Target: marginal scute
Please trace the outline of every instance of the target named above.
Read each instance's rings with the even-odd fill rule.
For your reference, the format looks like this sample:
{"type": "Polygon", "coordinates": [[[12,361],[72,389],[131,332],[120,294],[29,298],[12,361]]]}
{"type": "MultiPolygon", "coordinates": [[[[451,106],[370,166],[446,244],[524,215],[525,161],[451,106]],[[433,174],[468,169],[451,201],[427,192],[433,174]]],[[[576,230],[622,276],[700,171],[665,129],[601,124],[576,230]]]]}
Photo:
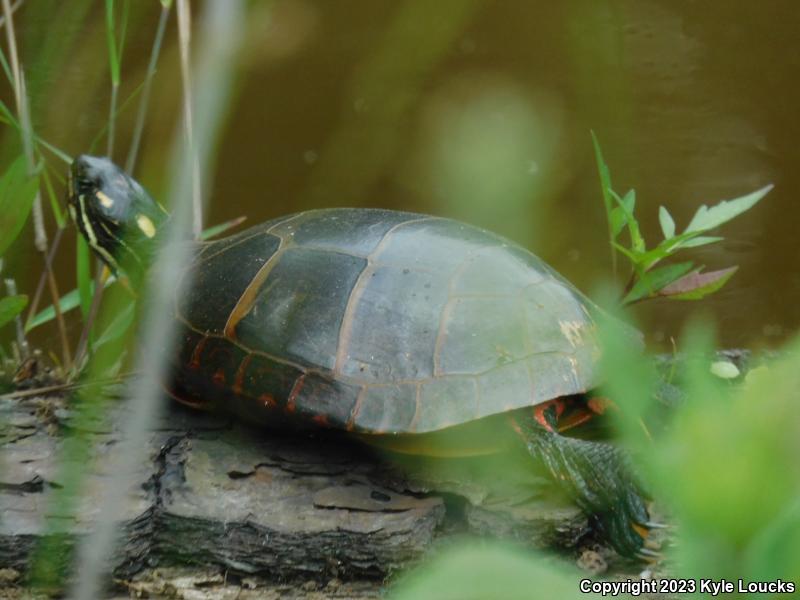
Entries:
{"type": "Polygon", "coordinates": [[[475,378],[469,377],[446,376],[434,379],[421,385],[420,406],[415,424],[414,431],[418,433],[433,431],[456,425],[475,418],[478,413],[478,391],[475,378]],[[464,414],[469,414],[470,418],[464,419],[464,414]]]}
{"type": "Polygon", "coordinates": [[[532,351],[536,353],[559,352],[571,352],[578,346],[591,341],[593,332],[592,323],[586,314],[581,309],[581,303],[574,293],[554,280],[550,280],[528,288],[524,292],[525,319],[532,351]]]}
{"type": "Polygon", "coordinates": [[[341,381],[325,378],[319,375],[313,374],[306,376],[294,399],[295,411],[298,417],[324,416],[328,425],[341,429],[345,429],[358,397],[360,387],[341,381]]]}
{"type": "Polygon", "coordinates": [[[591,387],[590,382],[586,380],[587,373],[578,371],[576,367],[576,358],[571,354],[555,352],[532,355],[528,360],[528,366],[531,374],[532,388],[531,405],[535,404],[561,396],[569,395],[586,391],[591,387]]]}
{"type": "Polygon", "coordinates": [[[510,410],[531,405],[531,394],[532,384],[526,358],[493,369],[476,378],[479,390],[478,417],[491,415],[503,410],[510,410]]]}
{"type": "Polygon", "coordinates": [[[361,402],[353,423],[356,429],[369,432],[398,433],[408,432],[413,421],[416,410],[416,384],[398,384],[385,386],[367,386],[362,395],[361,402]]]}

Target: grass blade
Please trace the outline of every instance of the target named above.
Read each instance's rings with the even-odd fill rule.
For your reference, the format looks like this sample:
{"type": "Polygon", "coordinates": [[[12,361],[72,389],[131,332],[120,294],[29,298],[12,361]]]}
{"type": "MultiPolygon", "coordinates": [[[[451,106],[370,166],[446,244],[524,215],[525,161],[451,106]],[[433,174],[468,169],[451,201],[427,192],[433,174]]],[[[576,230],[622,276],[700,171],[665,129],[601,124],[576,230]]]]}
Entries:
{"type": "Polygon", "coordinates": [[[82,236],[78,236],[76,247],[76,268],[80,306],[82,314],[85,320],[89,313],[92,297],[92,292],[93,288],[90,270],[90,253],[88,244],[82,236]]]}
{"type": "Polygon", "coordinates": [[[241,216],[228,221],[208,228],[203,231],[200,237],[201,240],[207,240],[218,236],[238,226],[246,220],[247,216],[241,216]]]}

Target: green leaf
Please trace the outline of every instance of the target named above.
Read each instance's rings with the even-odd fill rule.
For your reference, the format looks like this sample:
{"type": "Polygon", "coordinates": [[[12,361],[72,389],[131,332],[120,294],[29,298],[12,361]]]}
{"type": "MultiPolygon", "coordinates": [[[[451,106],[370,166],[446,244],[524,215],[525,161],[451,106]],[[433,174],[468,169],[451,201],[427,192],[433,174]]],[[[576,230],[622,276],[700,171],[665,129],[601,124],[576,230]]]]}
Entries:
{"type": "Polygon", "coordinates": [[[647,249],[643,238],[640,232],[638,222],[635,218],[633,212],[633,208],[635,204],[635,194],[632,190],[627,193],[624,199],[620,198],[612,189],[610,193],[612,197],[623,211],[628,228],[631,241],[631,249],[642,254],[647,249]]]}
{"type": "Polygon", "coordinates": [[[627,224],[627,213],[633,214],[635,205],[635,190],[629,190],[622,200],[623,206],[615,206],[612,210],[609,216],[610,220],[611,231],[614,241],[619,235],[627,224]]]}
{"type": "Polygon", "coordinates": [[[616,240],[626,225],[626,218],[625,213],[622,207],[616,206],[611,211],[608,216],[612,239],[612,240],[616,240]]]}
{"type": "Polygon", "coordinates": [[[541,598],[561,598],[565,600],[577,600],[587,596],[580,592],[576,576],[561,566],[538,555],[487,541],[467,541],[447,547],[400,578],[388,593],[387,600],[480,600],[491,599],[514,600],[533,600],[541,598]]]}
{"type": "Polygon", "coordinates": [[[90,253],[88,245],[83,236],[77,236],[76,255],[76,268],[78,288],[81,312],[84,318],[89,314],[92,298],[92,292],[93,288],[90,269],[90,253]]]}
{"type": "Polygon", "coordinates": [[[95,350],[107,343],[117,339],[127,331],[133,322],[135,314],[134,303],[131,302],[121,310],[99,337],[94,346],[95,350]]]}
{"type": "Polygon", "coordinates": [[[20,233],[30,213],[39,184],[38,175],[28,176],[25,158],[20,155],[0,178],[0,257],[6,251],[20,233]]]}
{"type": "Polygon", "coordinates": [[[700,299],[722,288],[738,269],[738,265],[733,267],[706,273],[701,273],[699,269],[695,270],[660,290],[659,295],[678,300],[695,300],[700,299]]]}
{"type": "Polygon", "coordinates": [[[610,214],[614,207],[614,203],[611,196],[612,187],[610,173],[609,169],[604,160],[598,140],[593,130],[591,134],[599,176],[601,184],[601,190],[607,215],[610,221],[610,214]]]}
{"type": "Polygon", "coordinates": [[[0,327],[2,327],[12,320],[23,311],[28,302],[28,297],[25,295],[17,295],[13,296],[8,296],[0,299],[0,327]]]}
{"type": "Polygon", "coordinates": [[[703,232],[719,226],[751,208],[759,201],[773,188],[771,184],[744,196],[731,200],[724,200],[710,208],[704,205],[699,208],[684,232],[703,232]]]}
{"type": "MultiPolygon", "coordinates": [[[[28,332],[48,322],[52,321],[55,317],[55,309],[52,304],[38,313],[26,323],[25,330],[28,332]]],[[[63,314],[73,310],[80,305],[80,295],[78,289],[74,289],[60,297],[58,305],[61,312],[63,314]]],[[[115,277],[111,274],[105,282],[105,287],[116,281],[115,277]]],[[[93,296],[94,282],[90,281],[90,297],[93,296]]]]}
{"type": "MultiPolygon", "coordinates": [[[[28,332],[48,322],[52,321],[55,317],[55,310],[52,304],[38,313],[26,323],[25,331],[28,332]]],[[[59,307],[62,314],[66,313],[74,309],[80,305],[80,299],[78,289],[74,289],[68,293],[61,296],[59,300],[59,307]]]]}
{"type": "Polygon", "coordinates": [[[669,239],[675,236],[675,223],[665,206],[660,206],[659,211],[659,222],[665,239],[669,239]]]}
{"type": "Polygon", "coordinates": [[[47,168],[42,170],[42,181],[49,200],[51,209],[57,224],[58,228],[63,229],[66,225],[66,220],[63,212],[61,208],[59,199],[53,187],[47,168]]]}
{"type": "Polygon", "coordinates": [[[709,244],[718,242],[724,239],[723,237],[713,236],[696,236],[698,237],[693,237],[679,244],[679,248],[688,248],[697,247],[709,244]]]}
{"type": "Polygon", "coordinates": [[[246,220],[247,216],[241,216],[228,221],[208,228],[203,231],[200,236],[200,240],[207,240],[218,236],[238,226],[246,220]]]}
{"type": "Polygon", "coordinates": [[[632,214],[635,212],[636,194],[634,189],[630,189],[625,195],[622,200],[622,204],[625,206],[626,210],[632,214]]]}
{"type": "Polygon", "coordinates": [[[690,271],[694,265],[691,261],[681,263],[668,265],[654,269],[645,273],[643,277],[637,281],[631,290],[623,300],[623,304],[630,304],[649,297],[656,297],[664,287],[674,282],[690,271]]]}

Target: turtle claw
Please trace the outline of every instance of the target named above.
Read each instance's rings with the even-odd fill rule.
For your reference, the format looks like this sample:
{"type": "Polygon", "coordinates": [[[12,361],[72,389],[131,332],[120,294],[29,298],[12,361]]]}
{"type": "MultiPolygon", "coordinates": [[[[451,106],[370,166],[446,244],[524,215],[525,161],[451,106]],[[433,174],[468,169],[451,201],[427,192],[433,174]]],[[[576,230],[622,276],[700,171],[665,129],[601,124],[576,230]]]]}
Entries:
{"type": "Polygon", "coordinates": [[[649,521],[647,522],[637,523],[641,526],[649,530],[666,529],[670,527],[668,524],[661,523],[649,521]]]}
{"type": "Polygon", "coordinates": [[[662,558],[662,553],[642,547],[635,553],[637,557],[643,560],[650,561],[656,561],[662,558]]]}

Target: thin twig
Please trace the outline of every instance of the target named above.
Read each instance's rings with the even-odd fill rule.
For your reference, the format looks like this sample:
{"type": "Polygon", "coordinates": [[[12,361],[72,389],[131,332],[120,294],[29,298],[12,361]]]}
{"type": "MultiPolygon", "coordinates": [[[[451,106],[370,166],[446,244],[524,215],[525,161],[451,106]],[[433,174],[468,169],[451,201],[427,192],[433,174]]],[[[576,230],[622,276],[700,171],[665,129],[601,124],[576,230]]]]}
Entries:
{"type": "Polygon", "coordinates": [[[65,323],[58,299],[60,298],[56,280],[54,275],[52,269],[47,269],[47,278],[52,297],[54,298],[54,308],[62,346],[62,351],[64,367],[67,371],[72,367],[72,361],[69,346],[69,342],[65,323]]]}
{"type": "Polygon", "coordinates": [[[47,278],[47,274],[51,271],[53,259],[62,239],[64,231],[67,227],[59,227],[56,231],[51,247],[45,259],[45,269],[40,276],[38,284],[31,303],[26,321],[26,328],[28,327],[36,313],[47,278]]]}
{"type": "Polygon", "coordinates": [[[80,372],[83,360],[88,348],[89,335],[98,315],[104,288],[103,279],[104,265],[100,259],[97,259],[95,268],[96,272],[94,284],[94,292],[89,311],[84,323],[76,350],[75,366],[76,368],[73,376],[77,377],[80,372]]]}
{"type": "Polygon", "coordinates": [[[103,380],[94,380],[90,382],[75,382],[63,383],[23,390],[19,390],[12,392],[0,395],[0,401],[7,400],[17,400],[29,397],[73,390],[91,386],[102,386],[116,383],[129,377],[134,374],[125,374],[117,377],[103,380]]]}
{"type": "Polygon", "coordinates": [[[191,18],[190,8],[188,0],[177,0],[177,7],[179,38],[184,105],[184,121],[186,133],[188,155],[190,156],[192,175],[192,231],[194,239],[199,239],[202,232],[203,217],[199,162],[194,141],[194,128],[192,87],[190,66],[191,18]]]}
{"type": "Polygon", "coordinates": [[[162,9],[153,45],[151,52],[143,89],[139,104],[137,117],[127,158],[125,168],[127,173],[132,174],[134,171],[146,117],[152,83],[154,77],[156,73],[158,60],[171,8],[171,3],[162,5],[162,9]]]}
{"type": "MultiPolygon", "coordinates": [[[[13,13],[17,11],[21,6],[23,4],[24,0],[17,0],[11,7],[11,13],[13,16],[13,13]]],[[[0,27],[4,27],[6,20],[5,16],[0,16],[0,27]]]]}

